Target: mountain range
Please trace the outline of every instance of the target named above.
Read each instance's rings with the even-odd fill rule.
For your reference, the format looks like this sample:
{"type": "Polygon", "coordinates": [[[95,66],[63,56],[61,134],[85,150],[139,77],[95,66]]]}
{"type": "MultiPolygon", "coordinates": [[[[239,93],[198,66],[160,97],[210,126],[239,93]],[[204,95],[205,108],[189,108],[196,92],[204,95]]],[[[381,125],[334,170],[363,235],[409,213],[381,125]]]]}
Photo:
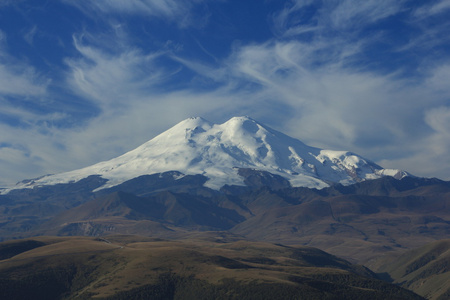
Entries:
{"type": "MultiPolygon", "coordinates": [[[[0,239],[6,241],[0,244],[0,255],[5,252],[5,262],[0,256],[0,266],[20,265],[25,254],[33,261],[41,259],[40,253],[48,244],[51,253],[56,253],[60,243],[31,237],[42,236],[77,236],[100,237],[96,246],[102,249],[112,237],[119,240],[134,238],[133,244],[127,251],[136,254],[134,247],[140,248],[147,239],[164,239],[163,244],[182,241],[182,252],[191,258],[193,244],[202,245],[202,253],[211,252],[210,248],[235,247],[233,243],[248,243],[246,247],[257,249],[263,242],[266,247],[315,247],[345,260],[345,270],[360,275],[379,278],[402,285],[430,299],[443,299],[450,294],[450,287],[443,284],[450,271],[446,266],[450,244],[441,240],[450,239],[450,182],[432,178],[419,178],[401,170],[384,169],[371,161],[351,152],[318,149],[307,145],[246,117],[235,117],[222,124],[213,124],[201,118],[193,118],[183,121],[137,148],[116,158],[74,171],[23,181],[0,191],[0,239]],[[350,264],[362,264],[378,274],[360,273],[350,264]],[[35,242],[41,250],[33,254],[35,242]],[[22,242],[7,241],[28,238],[22,242]]],[[[258,264],[272,262],[274,268],[290,268],[295,262],[279,258],[271,251],[258,253],[258,264]]],[[[240,255],[230,257],[224,254],[218,265],[225,268],[252,269],[260,265],[243,266],[249,258],[240,255]]],[[[366,281],[347,276],[333,277],[339,282],[345,282],[346,287],[332,288],[336,296],[357,281],[362,289],[366,281]]],[[[55,265],[56,270],[62,268],[76,278],[81,270],[68,272],[65,266],[55,265]]],[[[120,242],[109,250],[117,251],[129,244],[120,242]]],[[[9,286],[9,279],[0,277],[0,288],[9,286]]],[[[77,257],[85,255],[81,249],[68,253],[77,257]]],[[[322,257],[313,262],[316,267],[324,267],[322,257]]],[[[270,277],[277,282],[285,280],[287,275],[270,277]]],[[[65,292],[69,293],[74,287],[64,282],[65,292]]],[[[94,240],[83,240],[89,250],[94,240]]],[[[123,259],[107,255],[100,260],[123,259]]],[[[179,277],[186,269],[176,269],[179,277]]],[[[188,274],[202,279],[203,274],[188,274]]],[[[174,268],[163,264],[157,268],[174,268]]],[[[16,272],[15,267],[4,272],[16,272]]],[[[153,276],[164,275],[158,271],[153,276]]],[[[330,277],[321,273],[322,279],[330,277]]],[[[103,282],[96,291],[102,290],[103,282]]]]}

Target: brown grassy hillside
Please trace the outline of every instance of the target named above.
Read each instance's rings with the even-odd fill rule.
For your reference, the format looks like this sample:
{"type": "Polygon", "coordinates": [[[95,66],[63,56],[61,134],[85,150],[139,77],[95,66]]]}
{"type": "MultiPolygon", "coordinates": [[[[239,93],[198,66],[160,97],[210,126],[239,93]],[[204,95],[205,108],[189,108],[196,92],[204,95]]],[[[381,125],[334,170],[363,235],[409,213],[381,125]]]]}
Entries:
{"type": "Polygon", "coordinates": [[[384,265],[380,267],[378,271],[388,273],[394,281],[394,282],[419,294],[429,299],[437,299],[441,300],[450,299],[450,240],[443,240],[428,244],[428,245],[412,250],[406,252],[400,256],[386,260],[384,265]]]}
{"type": "Polygon", "coordinates": [[[308,247],[290,247],[260,242],[234,241],[226,242],[227,236],[211,234],[178,241],[171,241],[133,236],[109,236],[105,238],[73,237],[41,237],[25,240],[0,243],[0,253],[4,259],[0,261],[0,294],[7,299],[299,299],[407,299],[422,299],[406,290],[374,278],[371,272],[363,267],[354,265],[317,249],[308,247]]]}

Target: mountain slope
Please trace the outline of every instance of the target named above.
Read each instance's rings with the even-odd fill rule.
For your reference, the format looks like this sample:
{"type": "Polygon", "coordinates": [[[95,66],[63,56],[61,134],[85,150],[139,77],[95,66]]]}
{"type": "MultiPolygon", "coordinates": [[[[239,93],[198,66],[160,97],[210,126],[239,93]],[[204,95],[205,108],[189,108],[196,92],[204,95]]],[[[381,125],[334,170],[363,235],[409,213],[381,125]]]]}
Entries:
{"type": "Polygon", "coordinates": [[[411,290],[429,299],[448,299],[450,296],[450,240],[447,239],[431,243],[419,248],[407,251],[400,256],[390,260],[377,271],[382,272],[386,272],[391,276],[395,283],[411,290]]]}
{"type": "MultiPolygon", "coordinates": [[[[349,186],[338,185],[324,189],[292,188],[271,189],[267,187],[244,187],[228,186],[217,192],[197,185],[200,181],[187,175],[180,182],[185,179],[198,188],[178,186],[172,191],[162,191],[155,174],[133,179],[112,188],[93,193],[81,204],[66,202],[66,209],[56,204],[64,200],[63,195],[54,195],[49,199],[42,199],[29,203],[25,200],[34,195],[27,194],[16,198],[16,192],[31,191],[38,193],[41,188],[14,191],[0,198],[9,197],[11,201],[0,206],[0,239],[22,238],[37,235],[88,235],[133,234],[175,238],[185,235],[187,231],[227,230],[250,239],[287,244],[303,244],[316,247],[354,262],[363,263],[370,267],[379,267],[378,255],[389,253],[394,254],[404,250],[418,247],[435,240],[450,237],[450,182],[412,177],[406,177],[400,180],[389,177],[365,181],[349,186]],[[35,214],[37,204],[44,209],[54,206],[58,208],[41,216],[35,214]]],[[[54,192],[67,190],[55,184],[54,192]]],[[[170,173],[161,177],[168,179],[174,174],[170,173]]]]}
{"type": "Polygon", "coordinates": [[[353,261],[364,264],[369,267],[376,267],[378,263],[376,257],[387,252],[397,252],[421,246],[431,241],[450,237],[450,183],[438,180],[407,177],[398,181],[389,176],[375,180],[366,181],[349,186],[336,186],[319,190],[304,188],[292,188],[281,190],[260,189],[240,196],[241,201],[254,214],[231,229],[233,233],[245,236],[250,239],[291,244],[304,244],[318,248],[353,261]]]}
{"type": "Polygon", "coordinates": [[[176,227],[177,230],[189,229],[204,230],[227,230],[246,219],[235,211],[236,205],[222,197],[219,207],[219,200],[210,199],[198,196],[193,196],[186,194],[177,194],[166,191],[155,194],[150,197],[140,197],[122,192],[116,192],[97,198],[72,209],[68,210],[57,215],[49,221],[40,226],[38,233],[49,235],[102,235],[114,233],[151,234],[155,236],[167,236],[169,230],[166,226],[176,227]],[[222,207],[224,206],[232,207],[233,209],[222,207]],[[152,231],[149,231],[150,226],[152,231]]]}
{"type": "Polygon", "coordinates": [[[245,241],[217,242],[213,239],[190,239],[171,241],[135,236],[110,236],[106,238],[85,238],[81,237],[61,238],[42,237],[33,239],[0,243],[0,250],[21,247],[13,256],[0,261],[0,293],[4,299],[301,299],[424,299],[411,292],[397,286],[374,278],[374,274],[363,267],[354,265],[317,249],[306,247],[291,247],[266,243],[245,241]],[[23,243],[36,243],[34,248],[22,248],[23,243]]]}
{"type": "Polygon", "coordinates": [[[111,187],[138,176],[178,170],[181,174],[174,173],[174,179],[187,175],[201,174],[209,179],[204,185],[217,190],[226,185],[236,185],[245,186],[244,177],[239,173],[239,169],[253,169],[263,171],[286,178],[292,186],[302,186],[320,188],[326,187],[331,183],[340,183],[346,185],[369,179],[375,179],[387,175],[402,179],[407,173],[397,170],[385,169],[351,152],[324,150],[308,146],[296,139],[292,138],[259,123],[248,117],[235,117],[222,124],[213,124],[201,118],[191,118],[183,121],[135,149],[119,157],[81,169],[55,175],[45,176],[38,179],[24,181],[11,188],[3,190],[4,195],[12,189],[31,188],[37,186],[75,182],[92,175],[98,175],[109,181],[98,189],[111,187]]]}

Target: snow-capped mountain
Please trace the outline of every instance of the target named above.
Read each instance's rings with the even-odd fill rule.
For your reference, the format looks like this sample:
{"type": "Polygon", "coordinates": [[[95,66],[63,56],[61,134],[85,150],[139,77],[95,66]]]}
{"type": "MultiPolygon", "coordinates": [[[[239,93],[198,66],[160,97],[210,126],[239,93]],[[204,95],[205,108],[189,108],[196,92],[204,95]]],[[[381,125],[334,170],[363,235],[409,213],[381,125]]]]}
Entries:
{"type": "Polygon", "coordinates": [[[248,117],[235,117],[222,124],[213,124],[203,118],[188,118],[135,149],[116,158],[74,171],[42,177],[38,179],[21,182],[11,188],[6,189],[1,193],[6,193],[12,189],[19,189],[61,183],[75,182],[91,175],[99,175],[108,181],[98,189],[111,187],[142,175],[153,174],[176,170],[186,175],[201,174],[209,178],[205,185],[216,190],[225,185],[245,185],[243,179],[237,172],[241,167],[270,172],[288,179],[292,186],[300,186],[322,188],[334,183],[340,183],[346,185],[365,180],[374,179],[384,176],[392,176],[399,179],[408,174],[399,170],[385,169],[351,152],[324,150],[308,146],[298,140],[270,128],[248,117]]]}

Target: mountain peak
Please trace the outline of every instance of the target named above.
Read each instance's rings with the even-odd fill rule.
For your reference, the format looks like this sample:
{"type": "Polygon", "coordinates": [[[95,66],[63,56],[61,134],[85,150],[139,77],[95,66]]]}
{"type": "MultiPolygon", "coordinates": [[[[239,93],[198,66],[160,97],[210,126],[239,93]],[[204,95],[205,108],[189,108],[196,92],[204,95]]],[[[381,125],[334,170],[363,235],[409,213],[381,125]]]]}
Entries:
{"type": "Polygon", "coordinates": [[[243,116],[239,117],[234,117],[230,119],[221,126],[228,128],[228,130],[236,131],[243,130],[251,133],[255,133],[259,130],[264,126],[253,119],[247,116],[243,116]]]}
{"type": "Polygon", "coordinates": [[[212,124],[209,121],[201,117],[190,117],[184,120],[177,124],[184,124],[189,125],[187,124],[195,125],[208,124],[212,124]]]}
{"type": "Polygon", "coordinates": [[[191,117],[189,118],[184,120],[180,122],[162,134],[164,134],[168,132],[171,132],[187,130],[191,129],[192,130],[196,128],[200,128],[205,129],[205,130],[209,128],[214,124],[203,118],[199,117],[191,117]]]}
{"type": "MultiPolygon", "coordinates": [[[[17,184],[14,188],[30,188],[36,186],[77,181],[92,175],[99,175],[108,181],[102,188],[111,187],[133,178],[143,175],[155,174],[170,171],[177,171],[186,175],[201,174],[209,178],[205,186],[218,190],[224,185],[245,185],[243,177],[239,173],[239,169],[245,168],[267,172],[286,178],[292,186],[302,186],[318,188],[326,187],[333,183],[348,184],[392,174],[404,174],[394,170],[387,170],[351,152],[343,151],[324,150],[308,146],[298,140],[270,128],[247,116],[232,117],[223,124],[214,124],[200,117],[188,118],[135,149],[116,158],[74,171],[48,176],[17,184]]],[[[6,189],[4,193],[12,189],[6,189]]]]}
{"type": "Polygon", "coordinates": [[[229,120],[224,123],[225,124],[231,124],[236,123],[243,124],[247,122],[255,123],[257,124],[258,122],[250,117],[248,116],[236,116],[229,119],[229,120]]]}

